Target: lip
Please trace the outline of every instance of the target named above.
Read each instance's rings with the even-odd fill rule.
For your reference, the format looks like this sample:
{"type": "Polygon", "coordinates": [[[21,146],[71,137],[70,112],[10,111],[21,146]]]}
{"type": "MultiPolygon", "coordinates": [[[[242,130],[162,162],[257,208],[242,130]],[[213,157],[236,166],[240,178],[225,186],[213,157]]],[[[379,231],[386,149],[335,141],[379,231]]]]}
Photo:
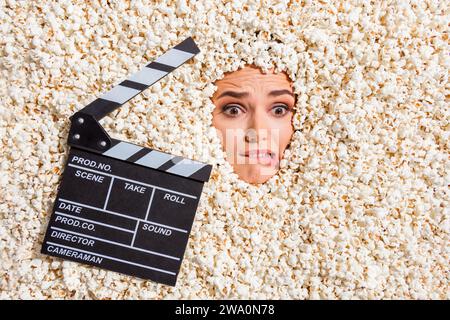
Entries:
{"type": "Polygon", "coordinates": [[[257,150],[252,150],[248,151],[243,154],[240,154],[240,155],[248,158],[257,159],[259,164],[260,163],[264,165],[270,165],[275,166],[278,161],[276,155],[276,153],[271,150],[265,149],[255,149],[257,150]]]}

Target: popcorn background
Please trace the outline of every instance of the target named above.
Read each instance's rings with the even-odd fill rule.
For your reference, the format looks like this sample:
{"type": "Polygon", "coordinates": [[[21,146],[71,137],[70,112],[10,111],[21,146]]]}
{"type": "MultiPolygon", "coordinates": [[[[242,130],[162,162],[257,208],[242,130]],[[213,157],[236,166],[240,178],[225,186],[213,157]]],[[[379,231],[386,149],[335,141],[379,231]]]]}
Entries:
{"type": "Polygon", "coordinates": [[[450,64],[448,34],[449,9],[447,1],[324,1],[68,1],[1,1],[0,6],[0,135],[2,158],[0,165],[0,298],[128,299],[209,298],[328,299],[449,299],[450,170],[450,120],[448,72],[450,64]],[[170,48],[191,35],[202,53],[101,121],[112,137],[215,165],[211,178],[205,185],[178,280],[175,288],[39,254],[68,150],[66,141],[70,123],[68,117],[170,48]],[[228,163],[212,123],[214,80],[251,62],[265,69],[275,65],[277,71],[285,70],[293,80],[298,100],[294,122],[296,131],[278,174],[258,187],[239,180],[228,163]]]}

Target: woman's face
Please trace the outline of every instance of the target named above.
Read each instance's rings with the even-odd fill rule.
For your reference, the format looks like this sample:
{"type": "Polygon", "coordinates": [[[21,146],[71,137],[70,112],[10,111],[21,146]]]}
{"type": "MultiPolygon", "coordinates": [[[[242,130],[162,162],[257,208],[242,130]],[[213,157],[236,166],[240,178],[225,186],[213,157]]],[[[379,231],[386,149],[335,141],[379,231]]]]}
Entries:
{"type": "Polygon", "coordinates": [[[292,84],[285,73],[274,74],[273,69],[265,75],[259,68],[252,66],[247,66],[239,70],[228,74],[222,79],[214,83],[218,88],[212,99],[216,107],[213,112],[213,125],[218,130],[227,159],[232,165],[235,171],[241,179],[250,183],[264,183],[278,171],[280,161],[293,133],[292,120],[295,99],[292,88],[292,84]]]}

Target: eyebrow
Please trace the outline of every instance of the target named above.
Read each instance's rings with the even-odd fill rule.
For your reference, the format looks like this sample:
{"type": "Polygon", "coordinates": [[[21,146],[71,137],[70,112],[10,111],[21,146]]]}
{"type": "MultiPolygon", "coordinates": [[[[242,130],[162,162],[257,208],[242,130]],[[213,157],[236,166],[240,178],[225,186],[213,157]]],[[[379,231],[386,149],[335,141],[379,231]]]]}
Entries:
{"type": "Polygon", "coordinates": [[[292,95],[290,96],[294,97],[294,95],[290,90],[284,89],[282,90],[275,90],[270,92],[269,95],[270,96],[277,96],[285,94],[292,95]]]}
{"type": "MultiPolygon", "coordinates": [[[[247,92],[238,92],[230,91],[226,91],[217,97],[217,99],[221,98],[225,96],[230,96],[235,98],[239,98],[246,97],[250,94],[247,92]]],[[[290,91],[286,89],[282,89],[284,90],[274,90],[269,93],[269,96],[279,96],[284,94],[288,94],[294,97],[294,94],[290,91]]]]}
{"type": "Polygon", "coordinates": [[[238,92],[230,91],[226,91],[221,94],[221,95],[217,97],[217,99],[221,98],[225,96],[230,96],[236,98],[240,98],[248,96],[250,94],[247,92],[238,92]]]}

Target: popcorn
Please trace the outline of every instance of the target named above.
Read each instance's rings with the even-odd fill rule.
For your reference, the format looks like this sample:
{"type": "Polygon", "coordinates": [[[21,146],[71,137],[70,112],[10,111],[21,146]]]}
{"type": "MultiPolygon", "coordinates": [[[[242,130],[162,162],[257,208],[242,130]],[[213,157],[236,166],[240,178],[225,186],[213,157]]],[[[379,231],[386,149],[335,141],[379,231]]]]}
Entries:
{"type": "Polygon", "coordinates": [[[0,143],[5,156],[0,166],[0,272],[0,298],[125,299],[210,298],[291,299],[450,299],[448,285],[450,222],[448,187],[450,181],[448,151],[450,146],[449,111],[445,88],[450,64],[445,2],[431,1],[419,6],[406,1],[390,4],[380,2],[368,7],[350,0],[338,7],[331,3],[310,1],[300,7],[295,3],[228,2],[169,0],[160,2],[136,1],[105,6],[68,1],[42,2],[35,6],[13,2],[0,14],[3,50],[0,89],[3,99],[0,109],[0,143]],[[201,50],[199,55],[101,122],[113,137],[215,165],[210,180],[205,185],[178,280],[175,288],[42,255],[38,252],[67,152],[68,117],[131,73],[187,36],[192,36],[201,50]],[[285,71],[294,81],[293,88],[298,97],[293,123],[296,130],[280,164],[280,172],[263,185],[253,186],[239,179],[226,159],[212,120],[214,81],[251,62],[266,70],[285,71]]]}

